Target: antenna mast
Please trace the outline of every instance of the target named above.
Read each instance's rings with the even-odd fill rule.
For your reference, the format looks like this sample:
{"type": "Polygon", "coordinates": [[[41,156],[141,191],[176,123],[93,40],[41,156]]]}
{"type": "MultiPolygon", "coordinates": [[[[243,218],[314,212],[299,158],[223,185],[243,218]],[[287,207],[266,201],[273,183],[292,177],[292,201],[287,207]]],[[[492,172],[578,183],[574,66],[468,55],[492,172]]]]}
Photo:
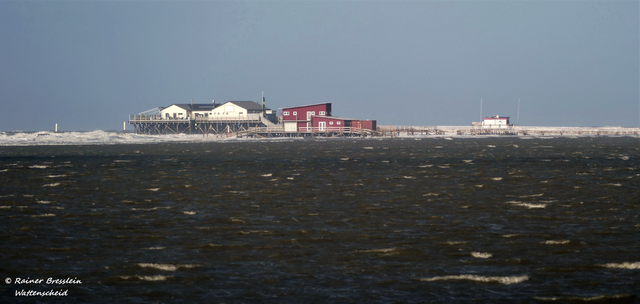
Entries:
{"type": "Polygon", "coordinates": [[[520,102],[520,97],[518,100],[518,104],[517,119],[517,123],[519,127],[519,118],[520,102]]]}
{"type": "Polygon", "coordinates": [[[483,120],[482,111],[482,97],[481,100],[481,105],[480,113],[481,115],[480,120],[481,124],[483,120]]]}

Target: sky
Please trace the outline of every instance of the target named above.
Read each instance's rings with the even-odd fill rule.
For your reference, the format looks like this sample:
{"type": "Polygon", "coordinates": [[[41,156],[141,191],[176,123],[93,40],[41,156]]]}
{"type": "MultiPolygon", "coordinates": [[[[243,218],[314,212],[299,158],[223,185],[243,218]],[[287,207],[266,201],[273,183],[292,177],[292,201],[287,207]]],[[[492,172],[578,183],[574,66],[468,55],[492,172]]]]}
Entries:
{"type": "Polygon", "coordinates": [[[476,1],[0,1],[0,131],[29,131],[52,130],[57,123],[62,131],[121,130],[129,115],[177,103],[205,103],[261,99],[263,91],[269,108],[331,102],[334,116],[377,120],[378,125],[432,126],[445,125],[468,125],[484,116],[511,116],[511,122],[526,126],[640,126],[640,6],[638,1],[476,1]]]}

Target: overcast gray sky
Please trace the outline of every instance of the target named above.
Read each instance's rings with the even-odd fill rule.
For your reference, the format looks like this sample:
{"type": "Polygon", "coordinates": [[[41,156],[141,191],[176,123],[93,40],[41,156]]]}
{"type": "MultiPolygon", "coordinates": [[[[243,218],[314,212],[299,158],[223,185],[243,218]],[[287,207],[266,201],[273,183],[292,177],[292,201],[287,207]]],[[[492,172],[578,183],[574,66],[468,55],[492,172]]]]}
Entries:
{"type": "Polygon", "coordinates": [[[636,126],[640,125],[639,1],[232,1],[0,1],[0,130],[51,130],[57,122],[61,130],[120,130],[128,115],[175,103],[241,100],[260,101],[262,90],[271,109],[304,104],[333,102],[333,115],[378,120],[378,125],[467,125],[480,120],[480,98],[484,105],[483,115],[510,116],[515,124],[520,97],[520,125],[536,126],[636,126]]]}

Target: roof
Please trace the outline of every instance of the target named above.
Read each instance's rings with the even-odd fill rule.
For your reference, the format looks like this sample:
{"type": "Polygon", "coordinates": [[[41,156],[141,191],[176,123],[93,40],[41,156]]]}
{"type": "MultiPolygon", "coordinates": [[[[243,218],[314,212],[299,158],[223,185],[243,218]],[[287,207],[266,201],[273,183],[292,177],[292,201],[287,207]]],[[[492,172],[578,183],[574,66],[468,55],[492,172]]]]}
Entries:
{"type": "MultiPolygon", "coordinates": [[[[250,101],[229,101],[226,103],[231,103],[243,108],[247,110],[257,110],[261,111],[262,109],[262,105],[257,103],[258,102],[250,101]]],[[[265,107],[265,110],[272,110],[267,107],[265,107]]]]}
{"type": "Polygon", "coordinates": [[[482,120],[494,120],[509,119],[509,117],[486,117],[482,120]]]}
{"type": "Polygon", "coordinates": [[[347,118],[341,117],[329,116],[321,115],[312,115],[312,117],[315,117],[324,118],[337,120],[348,121],[355,121],[364,120],[362,119],[347,118]]]}
{"type": "Polygon", "coordinates": [[[287,107],[281,108],[284,109],[290,109],[306,107],[321,105],[325,105],[326,104],[331,105],[331,103],[319,103],[317,104],[303,105],[299,106],[287,107]]]}
{"type": "MultiPolygon", "coordinates": [[[[211,103],[212,104],[172,104],[171,106],[175,106],[176,106],[188,111],[206,111],[210,110],[219,105],[215,104],[211,103]]],[[[163,110],[169,107],[171,107],[169,106],[161,109],[163,109],[163,110]]]]}

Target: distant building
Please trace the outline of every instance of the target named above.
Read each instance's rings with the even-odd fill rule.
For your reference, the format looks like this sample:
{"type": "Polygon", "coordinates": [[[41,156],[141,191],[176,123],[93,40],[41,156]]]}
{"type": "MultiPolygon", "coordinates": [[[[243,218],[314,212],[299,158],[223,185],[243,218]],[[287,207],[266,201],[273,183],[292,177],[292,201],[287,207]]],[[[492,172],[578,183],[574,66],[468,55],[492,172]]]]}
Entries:
{"type": "Polygon", "coordinates": [[[311,124],[315,131],[324,132],[342,132],[346,128],[350,127],[356,130],[363,129],[372,130],[376,130],[377,126],[377,120],[366,120],[347,118],[328,116],[311,116],[311,124]]]}
{"type": "Polygon", "coordinates": [[[499,127],[497,128],[510,126],[509,119],[509,117],[501,117],[498,115],[491,117],[485,117],[482,122],[482,126],[487,127],[499,127]]]}
{"type": "Polygon", "coordinates": [[[282,111],[282,118],[285,132],[307,132],[312,126],[312,116],[331,116],[331,103],[322,103],[320,104],[316,104],[283,108],[282,111]]]}
{"type": "Polygon", "coordinates": [[[187,119],[192,116],[195,117],[194,113],[195,114],[203,114],[210,113],[216,105],[212,103],[213,104],[173,104],[169,106],[160,109],[161,117],[163,119],[187,119]]]}
{"type": "MultiPolygon", "coordinates": [[[[230,101],[218,106],[212,110],[210,115],[214,117],[214,119],[241,118],[240,119],[249,117],[251,115],[260,115],[262,112],[262,105],[259,104],[253,101],[230,101]]],[[[268,115],[272,114],[272,110],[268,108],[265,108],[265,114],[268,115]]]]}
{"type": "MultiPolygon", "coordinates": [[[[167,107],[160,109],[161,119],[173,120],[178,119],[197,119],[220,120],[259,120],[259,116],[263,114],[263,109],[261,105],[253,101],[230,101],[223,104],[173,104],[167,107]]],[[[264,116],[275,119],[275,115],[271,109],[265,107],[264,116]]]]}

